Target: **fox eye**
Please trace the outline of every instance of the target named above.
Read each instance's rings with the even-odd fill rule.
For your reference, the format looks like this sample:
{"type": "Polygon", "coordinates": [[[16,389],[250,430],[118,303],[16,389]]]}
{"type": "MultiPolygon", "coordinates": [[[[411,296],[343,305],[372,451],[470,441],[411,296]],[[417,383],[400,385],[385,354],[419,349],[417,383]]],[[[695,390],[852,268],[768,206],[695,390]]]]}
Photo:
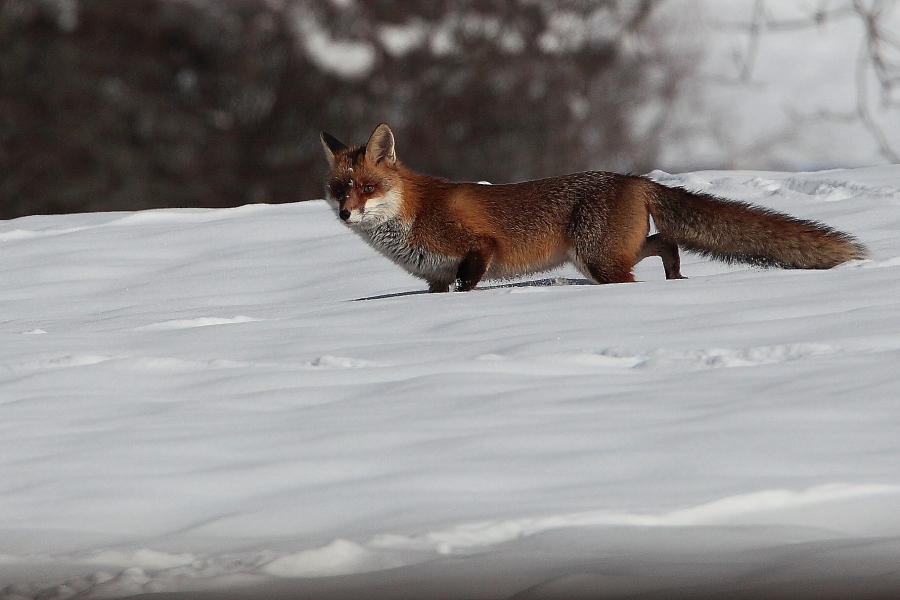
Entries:
{"type": "Polygon", "coordinates": [[[345,197],[345,191],[343,187],[338,185],[334,185],[336,186],[332,186],[332,194],[336,199],[340,200],[345,197]]]}
{"type": "Polygon", "coordinates": [[[363,189],[363,193],[368,194],[372,193],[374,190],[374,186],[372,185],[365,185],[363,189]]]}

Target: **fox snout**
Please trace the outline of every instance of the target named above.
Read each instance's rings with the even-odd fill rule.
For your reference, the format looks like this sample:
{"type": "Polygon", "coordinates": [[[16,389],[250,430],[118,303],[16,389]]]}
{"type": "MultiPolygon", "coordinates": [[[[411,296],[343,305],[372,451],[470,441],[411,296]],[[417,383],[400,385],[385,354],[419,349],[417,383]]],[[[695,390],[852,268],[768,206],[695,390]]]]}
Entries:
{"type": "Polygon", "coordinates": [[[393,189],[384,190],[388,185],[387,180],[380,183],[359,183],[353,180],[342,181],[339,179],[327,186],[326,193],[326,199],[332,203],[332,207],[341,221],[349,225],[356,225],[366,227],[371,227],[395,216],[399,208],[400,198],[399,193],[393,189]]]}
{"type": "Polygon", "coordinates": [[[337,204],[336,211],[340,219],[344,222],[351,224],[357,223],[363,220],[365,216],[366,208],[365,202],[352,195],[348,195],[338,200],[337,204]]]}

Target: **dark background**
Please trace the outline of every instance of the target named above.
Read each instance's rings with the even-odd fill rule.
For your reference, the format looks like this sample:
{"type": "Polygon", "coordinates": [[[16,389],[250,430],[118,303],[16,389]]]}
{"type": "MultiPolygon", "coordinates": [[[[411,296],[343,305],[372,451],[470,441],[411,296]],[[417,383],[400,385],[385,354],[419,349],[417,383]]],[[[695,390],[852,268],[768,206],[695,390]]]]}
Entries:
{"type": "Polygon", "coordinates": [[[532,2],[527,0],[342,0],[0,0],[0,220],[33,214],[176,207],[224,207],[257,202],[282,203],[321,197],[324,161],[317,135],[324,129],[350,144],[363,143],[379,121],[389,122],[395,132],[400,160],[414,169],[452,179],[506,182],[590,169],[644,172],[658,166],[659,148],[676,134],[671,109],[689,87],[699,51],[670,41],[671,18],[658,18],[665,0],[532,2]]]}

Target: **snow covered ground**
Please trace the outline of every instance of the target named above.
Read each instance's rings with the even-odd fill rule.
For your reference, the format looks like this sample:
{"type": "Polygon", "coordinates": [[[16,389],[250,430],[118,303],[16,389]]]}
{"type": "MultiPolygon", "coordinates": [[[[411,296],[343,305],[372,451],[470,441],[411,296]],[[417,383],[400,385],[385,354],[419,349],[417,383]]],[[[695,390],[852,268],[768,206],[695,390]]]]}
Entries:
{"type": "Polygon", "coordinates": [[[213,590],[281,596],[396,598],[614,597],[643,594],[792,590],[795,597],[900,591],[900,239],[900,166],[813,173],[705,172],[683,175],[653,174],[658,180],[762,204],[851,232],[872,248],[873,258],[825,271],[765,271],[684,257],[685,280],[665,281],[657,258],[639,265],[636,284],[591,286],[571,269],[461,294],[424,295],[424,285],[379,256],[339,223],[323,202],[216,210],[180,210],[28,217],[0,223],[0,598],[116,597],[147,592],[213,590]]]}

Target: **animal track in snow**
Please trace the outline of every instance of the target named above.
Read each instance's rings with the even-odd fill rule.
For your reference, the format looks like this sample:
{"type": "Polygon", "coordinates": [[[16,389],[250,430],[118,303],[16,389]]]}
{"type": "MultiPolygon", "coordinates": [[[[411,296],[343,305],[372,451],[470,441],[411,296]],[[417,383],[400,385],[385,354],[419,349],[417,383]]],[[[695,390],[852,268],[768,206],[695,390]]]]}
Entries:
{"type": "Polygon", "coordinates": [[[584,365],[615,368],[652,369],[679,369],[696,370],[708,368],[725,368],[753,366],[791,361],[814,356],[835,354],[839,349],[829,345],[813,343],[797,343],[757,347],[733,350],[717,348],[693,350],[673,350],[659,349],[644,353],[612,348],[600,351],[553,355],[552,360],[584,365]]]}
{"type": "Polygon", "coordinates": [[[317,368],[332,369],[342,369],[361,368],[377,366],[377,363],[368,360],[326,355],[325,355],[303,364],[304,366],[317,368]]]}
{"type": "Polygon", "coordinates": [[[110,356],[104,356],[84,354],[74,354],[57,358],[31,361],[9,365],[0,366],[0,371],[14,372],[26,372],[73,367],[88,366],[111,360],[110,356]]]}
{"type": "Polygon", "coordinates": [[[116,366],[138,371],[153,372],[185,372],[206,370],[238,368],[251,366],[252,363],[223,359],[195,360],[167,357],[129,357],[116,360],[116,366]]]}

